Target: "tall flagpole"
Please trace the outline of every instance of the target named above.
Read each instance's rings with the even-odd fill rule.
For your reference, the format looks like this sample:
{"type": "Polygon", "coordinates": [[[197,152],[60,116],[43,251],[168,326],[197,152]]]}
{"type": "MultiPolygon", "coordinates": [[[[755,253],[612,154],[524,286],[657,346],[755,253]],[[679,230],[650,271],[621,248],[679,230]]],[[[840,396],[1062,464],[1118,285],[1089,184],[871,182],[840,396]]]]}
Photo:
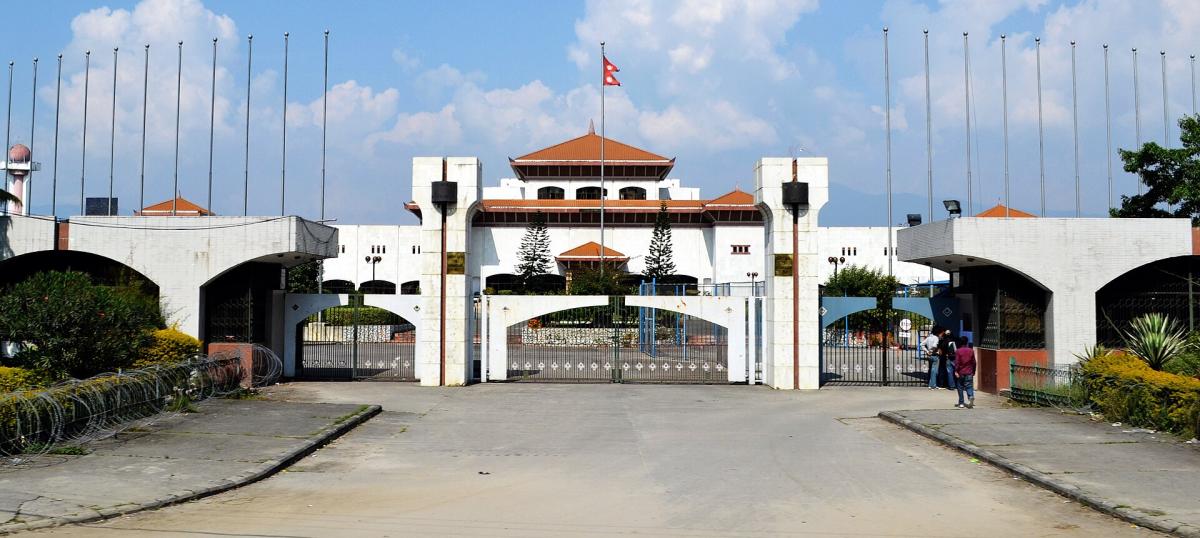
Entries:
{"type": "Polygon", "coordinates": [[[114,176],[115,168],[115,128],[116,124],[115,120],[116,106],[117,80],[118,63],[118,48],[113,48],[113,80],[111,108],[110,149],[110,171],[109,192],[106,215],[113,216],[114,176]]]}
{"type": "Polygon", "coordinates": [[[884,26],[883,31],[884,57],[885,102],[886,172],[885,176],[887,195],[887,216],[888,238],[887,254],[888,264],[888,276],[893,275],[892,253],[893,247],[892,229],[893,223],[891,157],[890,94],[890,74],[888,40],[888,28],[884,26]]]}
{"type": "Polygon", "coordinates": [[[286,215],[285,205],[286,197],[286,161],[287,139],[287,121],[286,117],[287,109],[288,77],[288,62],[289,40],[289,33],[285,32],[283,37],[285,46],[284,55],[283,97],[282,120],[282,140],[281,163],[281,207],[280,216],[286,215]]]}
{"type": "Polygon", "coordinates": [[[1195,71],[1195,56],[1193,53],[1190,57],[1191,81],[1192,105],[1192,114],[1195,115],[1196,113],[1196,94],[1195,71]]]}
{"type": "Polygon", "coordinates": [[[82,133],[81,156],[80,215],[86,214],[85,199],[86,158],[88,95],[90,77],[90,50],[85,51],[85,83],[83,99],[83,114],[82,133]]]}
{"type": "MultiPolygon", "coordinates": [[[[33,75],[32,88],[31,111],[31,122],[29,143],[30,153],[33,156],[36,119],[36,98],[38,67],[38,59],[36,56],[33,60],[33,75]]],[[[30,214],[30,210],[32,206],[32,178],[34,170],[32,164],[27,174],[25,190],[25,199],[24,210],[25,214],[30,214]]]]}
{"type": "Polygon", "coordinates": [[[1103,44],[1104,62],[1105,109],[1106,117],[1106,143],[1107,189],[1108,207],[1110,210],[1114,207],[1113,198],[1112,152],[1111,129],[1110,95],[1109,74],[1109,55],[1108,44],[1103,44]]]}
{"type": "Polygon", "coordinates": [[[177,215],[177,203],[179,196],[179,178],[178,174],[180,125],[181,87],[182,59],[182,48],[183,42],[179,40],[178,45],[177,84],[177,104],[175,130],[174,181],[172,203],[172,216],[177,215]]]}
{"type": "Polygon", "coordinates": [[[206,208],[211,212],[212,206],[213,157],[215,134],[215,83],[217,59],[217,52],[218,38],[214,37],[212,41],[212,66],[211,87],[210,110],[210,141],[208,171],[208,187],[206,208]]]}
{"type": "Polygon", "coordinates": [[[320,217],[321,221],[325,220],[326,165],[327,116],[328,78],[329,38],[329,29],[324,30],[324,63],[323,92],[322,105],[323,109],[322,116],[322,144],[321,167],[321,184],[320,217]]]}
{"type": "Polygon", "coordinates": [[[246,115],[245,124],[245,149],[244,172],[244,216],[248,216],[248,172],[250,141],[250,105],[252,73],[251,68],[252,67],[253,35],[249,34],[247,40],[248,44],[247,65],[246,115]]]}
{"type": "Polygon", "coordinates": [[[57,57],[56,107],[55,114],[54,144],[53,155],[52,187],[51,215],[57,220],[56,206],[57,190],[57,171],[59,136],[60,110],[62,60],[63,55],[60,52],[57,57]]]}
{"type": "Polygon", "coordinates": [[[599,255],[600,259],[600,272],[602,276],[605,268],[605,168],[605,92],[607,72],[607,66],[603,64],[606,59],[605,50],[605,42],[601,42],[602,64],[601,99],[601,129],[600,152],[600,244],[601,246],[599,255]]]}
{"type": "Polygon", "coordinates": [[[144,44],[143,103],[143,111],[141,141],[141,159],[139,171],[139,211],[145,207],[144,197],[145,175],[145,159],[146,137],[147,114],[148,92],[148,68],[150,44],[144,44]]]}
{"type": "Polygon", "coordinates": [[[1072,92],[1073,116],[1074,150],[1075,210],[1075,215],[1078,219],[1081,215],[1081,208],[1079,148],[1078,113],[1077,85],[1076,68],[1076,42],[1071,40],[1072,92]]]}
{"type": "Polygon", "coordinates": [[[969,59],[969,41],[968,32],[963,32],[964,58],[964,90],[965,102],[964,115],[966,119],[966,172],[968,207],[968,215],[973,215],[973,190],[972,169],[971,146],[972,141],[971,134],[971,115],[970,92],[969,59]]]}
{"type": "Polygon", "coordinates": [[[1038,108],[1039,172],[1040,186],[1040,203],[1041,205],[1040,216],[1045,217],[1046,212],[1045,187],[1044,152],[1043,108],[1040,49],[1040,36],[1035,39],[1036,63],[1036,73],[1038,108]]]}
{"type": "MultiPolygon", "coordinates": [[[[1140,98],[1138,76],[1137,47],[1132,49],[1133,72],[1134,94],[1135,127],[1136,149],[1140,151],[1142,145],[1142,141],[1140,128],[1141,124],[1140,119],[1140,98]]],[[[1140,196],[1142,192],[1142,182],[1140,176],[1137,179],[1137,192],[1140,196]]]]}
{"type": "MultiPolygon", "coordinates": [[[[10,60],[9,65],[7,110],[6,127],[6,136],[4,162],[5,162],[4,185],[6,191],[8,191],[8,185],[11,168],[11,161],[9,153],[10,146],[12,95],[14,68],[15,63],[10,60]]],[[[5,207],[11,211],[15,205],[14,203],[4,203],[5,207]]]]}
{"type": "Polygon", "coordinates": [[[1168,90],[1165,50],[1160,51],[1162,77],[1163,99],[1164,135],[1164,148],[1169,147],[1170,143],[1169,132],[1169,128],[1170,124],[1169,117],[1168,90]]]}
{"type": "Polygon", "coordinates": [[[925,74],[926,117],[927,137],[927,175],[928,219],[929,223],[933,221],[933,176],[932,143],[931,102],[930,70],[929,57],[929,50],[928,29],[924,29],[924,52],[925,74]]]}
{"type": "Polygon", "coordinates": [[[1007,96],[1006,45],[1006,35],[1002,33],[1001,38],[1002,64],[1002,91],[1003,113],[1003,133],[1004,185],[1005,217],[1010,217],[1011,215],[1009,180],[1008,121],[1007,96]]]}

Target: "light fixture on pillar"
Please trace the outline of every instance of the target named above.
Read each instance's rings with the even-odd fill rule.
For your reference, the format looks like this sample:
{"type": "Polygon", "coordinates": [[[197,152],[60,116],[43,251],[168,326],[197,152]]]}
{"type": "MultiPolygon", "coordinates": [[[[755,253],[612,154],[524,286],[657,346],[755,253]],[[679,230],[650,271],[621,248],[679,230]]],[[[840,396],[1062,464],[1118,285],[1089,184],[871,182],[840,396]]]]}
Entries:
{"type": "Polygon", "coordinates": [[[961,205],[959,201],[951,199],[952,200],[944,200],[943,203],[945,208],[948,212],[951,218],[961,217],[961,205]]]}
{"type": "Polygon", "coordinates": [[[829,256],[827,261],[834,266],[834,277],[837,278],[838,270],[839,266],[845,264],[846,260],[845,257],[829,256]]]}
{"type": "Polygon", "coordinates": [[[909,213],[911,214],[907,214],[907,224],[911,227],[920,225],[922,222],[922,215],[918,213],[919,214],[915,214],[909,213]]]}
{"type": "Polygon", "coordinates": [[[798,254],[799,244],[799,211],[802,206],[808,207],[809,202],[808,183],[799,181],[798,159],[791,159],[791,182],[782,183],[781,202],[786,206],[791,208],[793,218],[792,227],[792,287],[791,291],[792,299],[792,365],[793,389],[798,389],[800,384],[799,371],[799,318],[800,314],[799,271],[795,269],[799,258],[798,254]]]}
{"type": "Polygon", "coordinates": [[[377,255],[375,256],[366,256],[363,260],[371,265],[372,273],[372,281],[376,280],[376,272],[375,270],[376,264],[382,261],[382,257],[377,255]]]}
{"type": "Polygon", "coordinates": [[[446,229],[447,213],[457,200],[457,182],[447,181],[447,164],[443,158],[442,165],[442,180],[432,182],[431,202],[438,207],[441,215],[440,238],[440,272],[439,343],[440,347],[439,358],[439,386],[444,386],[446,382],[446,310],[447,254],[447,234],[446,229]]]}

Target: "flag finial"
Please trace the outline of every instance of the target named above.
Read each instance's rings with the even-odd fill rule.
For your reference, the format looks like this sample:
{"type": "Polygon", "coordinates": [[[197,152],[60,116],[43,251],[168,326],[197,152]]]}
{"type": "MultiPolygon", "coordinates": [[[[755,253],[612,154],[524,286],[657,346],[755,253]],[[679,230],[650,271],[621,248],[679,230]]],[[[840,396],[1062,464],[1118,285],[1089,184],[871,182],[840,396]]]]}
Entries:
{"type": "Polygon", "coordinates": [[[595,134],[594,121],[591,119],[589,119],[588,134],[594,135],[595,134]]]}

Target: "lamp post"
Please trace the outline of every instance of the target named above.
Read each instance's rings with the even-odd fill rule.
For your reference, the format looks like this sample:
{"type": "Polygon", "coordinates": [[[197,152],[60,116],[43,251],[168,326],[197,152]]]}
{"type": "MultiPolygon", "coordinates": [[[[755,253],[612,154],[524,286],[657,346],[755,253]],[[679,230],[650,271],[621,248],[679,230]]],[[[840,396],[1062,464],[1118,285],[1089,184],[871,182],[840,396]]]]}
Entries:
{"type": "Polygon", "coordinates": [[[750,280],[752,285],[751,291],[752,297],[758,296],[757,284],[756,280],[760,273],[756,272],[747,272],[746,275],[750,280]]]}
{"type": "MultiPolygon", "coordinates": [[[[827,261],[834,266],[834,277],[836,280],[839,266],[845,263],[845,257],[829,256],[827,261]]],[[[848,315],[842,319],[844,319],[844,347],[849,347],[848,337],[849,339],[848,315]]],[[[843,287],[843,297],[846,297],[846,291],[843,287]]]]}
{"type": "Polygon", "coordinates": [[[382,261],[382,257],[377,255],[375,256],[366,256],[363,260],[371,265],[372,273],[372,281],[376,280],[376,271],[375,273],[376,264],[382,261]]]}

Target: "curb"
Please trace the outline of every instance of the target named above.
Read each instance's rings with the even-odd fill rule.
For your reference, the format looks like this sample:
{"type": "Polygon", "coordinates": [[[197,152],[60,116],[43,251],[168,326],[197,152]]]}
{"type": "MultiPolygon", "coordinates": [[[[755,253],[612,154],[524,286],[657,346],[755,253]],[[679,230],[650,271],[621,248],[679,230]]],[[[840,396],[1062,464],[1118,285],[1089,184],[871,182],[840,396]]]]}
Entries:
{"type": "Polygon", "coordinates": [[[939,431],[890,411],[882,411],[877,414],[879,418],[906,428],[916,433],[973,456],[994,466],[1013,473],[1036,485],[1098,511],[1118,518],[1141,527],[1186,538],[1200,538],[1200,528],[1161,517],[1150,516],[1128,508],[1082,490],[1077,486],[1057,479],[1051,476],[939,431]]]}
{"type": "Polygon", "coordinates": [[[194,491],[186,490],[173,493],[161,498],[143,503],[122,505],[101,509],[95,512],[52,517],[24,523],[0,525],[0,535],[71,524],[88,523],[182,503],[214,495],[245,486],[272,476],[314,452],[380,413],[383,409],[378,405],[370,405],[343,421],[325,429],[316,436],[306,440],[304,444],[278,458],[265,462],[258,467],[229,478],[221,479],[219,484],[194,491]]]}

